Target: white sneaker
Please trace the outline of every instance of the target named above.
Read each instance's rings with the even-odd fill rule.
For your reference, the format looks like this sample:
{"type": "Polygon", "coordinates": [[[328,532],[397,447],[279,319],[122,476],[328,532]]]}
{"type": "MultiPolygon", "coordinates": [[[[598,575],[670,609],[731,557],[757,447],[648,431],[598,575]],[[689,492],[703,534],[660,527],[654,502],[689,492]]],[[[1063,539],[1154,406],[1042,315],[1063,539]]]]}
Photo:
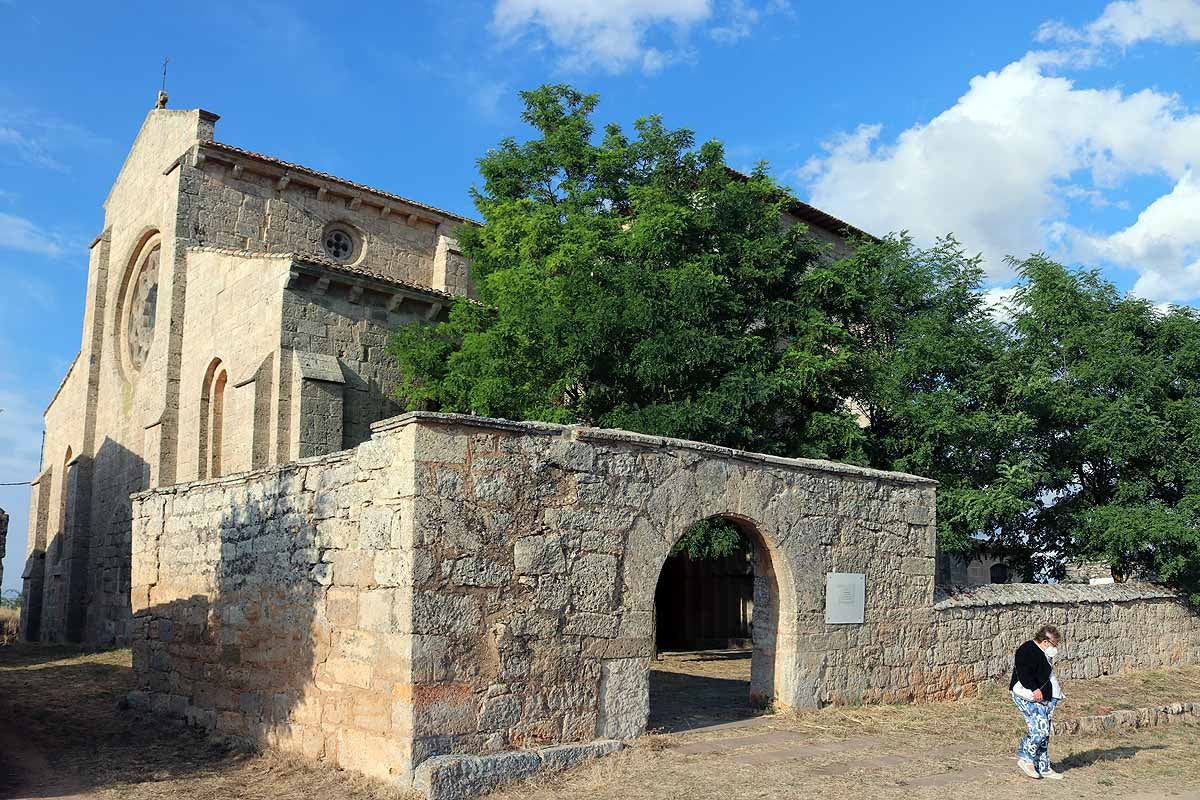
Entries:
{"type": "Polygon", "coordinates": [[[1055,771],[1051,768],[1050,768],[1040,773],[1041,778],[1056,780],[1062,780],[1064,776],[1060,773],[1055,771]]]}
{"type": "Polygon", "coordinates": [[[1026,775],[1031,778],[1038,779],[1042,777],[1037,771],[1033,763],[1026,761],[1022,759],[1018,759],[1017,764],[1019,769],[1026,775]]]}

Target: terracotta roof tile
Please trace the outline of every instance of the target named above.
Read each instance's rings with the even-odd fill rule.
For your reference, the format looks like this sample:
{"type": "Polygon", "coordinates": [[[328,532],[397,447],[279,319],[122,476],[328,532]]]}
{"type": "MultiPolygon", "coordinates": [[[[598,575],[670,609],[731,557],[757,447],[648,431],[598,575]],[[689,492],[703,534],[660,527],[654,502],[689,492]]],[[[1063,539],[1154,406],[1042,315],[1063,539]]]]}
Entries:
{"type": "Polygon", "coordinates": [[[362,277],[408,290],[449,299],[461,297],[448,292],[412,282],[394,278],[362,267],[337,262],[311,254],[293,253],[291,255],[294,262],[344,274],[362,277]]]}
{"type": "MultiPolygon", "coordinates": [[[[827,213],[807,203],[797,200],[792,200],[789,204],[789,210],[800,219],[817,225],[822,228],[837,234],[845,232],[864,237],[871,240],[878,241],[878,237],[827,213]]],[[[726,169],[739,180],[749,180],[750,176],[736,169],[727,166],[726,169]]]]}

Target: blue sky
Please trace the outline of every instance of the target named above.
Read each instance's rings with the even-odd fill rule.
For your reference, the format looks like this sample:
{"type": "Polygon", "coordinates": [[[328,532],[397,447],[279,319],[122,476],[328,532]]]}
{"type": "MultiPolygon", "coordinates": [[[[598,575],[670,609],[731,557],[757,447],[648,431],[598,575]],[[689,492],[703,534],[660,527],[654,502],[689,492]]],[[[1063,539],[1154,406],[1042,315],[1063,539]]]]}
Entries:
{"type": "MultiPolygon", "coordinates": [[[[0,50],[0,407],[0,482],[28,480],[38,469],[42,411],[79,346],[88,243],[101,229],[103,199],[158,88],[163,57],[170,56],[167,87],[173,107],[202,107],[220,114],[217,140],[271,154],[474,217],[468,195],[478,156],[505,135],[523,135],[517,90],[560,80],[602,94],[599,119],[627,124],[649,112],[726,144],[730,164],[746,169],[761,159],[803,198],[873,233],[907,229],[924,242],[949,231],[985,256],[995,293],[1002,297],[1012,278],[1002,256],[1044,250],[1068,262],[1100,266],[1120,286],[1160,302],[1195,303],[1200,291],[1200,0],[1132,0],[1128,2],[859,2],[852,12],[802,0],[487,0],[475,2],[330,3],[36,3],[0,0],[5,47],[0,50]]],[[[0,505],[12,513],[3,589],[17,589],[24,550],[28,488],[0,486],[0,505]]]]}

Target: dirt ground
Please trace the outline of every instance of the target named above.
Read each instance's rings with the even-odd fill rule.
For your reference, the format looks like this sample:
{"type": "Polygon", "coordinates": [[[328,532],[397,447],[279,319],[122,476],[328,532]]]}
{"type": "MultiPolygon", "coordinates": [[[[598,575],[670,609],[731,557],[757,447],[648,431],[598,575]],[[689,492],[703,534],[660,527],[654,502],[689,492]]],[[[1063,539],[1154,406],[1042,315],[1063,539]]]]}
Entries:
{"type": "MultiPolygon", "coordinates": [[[[1143,732],[1055,740],[1051,754],[1067,778],[1062,782],[1032,781],[1017,774],[1012,752],[1023,727],[1005,692],[996,691],[975,700],[914,706],[832,708],[796,714],[765,715],[747,707],[749,660],[743,652],[665,654],[651,673],[652,726],[664,732],[644,737],[622,753],[563,775],[515,786],[494,796],[505,800],[588,797],[598,800],[710,797],[743,798],[954,798],[1095,797],[1200,799],[1200,725],[1180,723],[1143,732]]],[[[118,706],[132,680],[128,650],[84,655],[71,649],[11,645],[0,648],[0,798],[117,798],[121,800],[263,798],[345,798],[377,800],[407,797],[397,789],[332,768],[281,755],[238,752],[193,732],[134,714],[118,706]]],[[[1063,714],[1095,713],[1099,706],[1133,707],[1175,700],[1200,700],[1200,667],[1067,684],[1063,714]]]]}
{"type": "Polygon", "coordinates": [[[129,650],[84,654],[69,648],[10,645],[0,647],[0,798],[110,798],[122,800],[229,800],[347,798],[354,800],[393,800],[410,796],[391,787],[326,766],[275,753],[259,754],[239,752],[196,733],[120,709],[118,704],[133,685],[129,650]]]}
{"type": "MultiPolygon", "coordinates": [[[[616,756],[584,766],[566,775],[545,778],[495,794],[492,800],[535,800],[584,796],[596,800],[677,800],[681,798],[822,798],[829,800],[896,798],[954,798],[964,800],[1004,798],[1114,798],[1200,800],[1200,725],[1179,723],[1145,731],[1089,737],[1061,737],[1052,741],[1051,756],[1064,781],[1030,780],[1016,771],[1015,747],[1025,728],[1007,693],[998,689],[969,700],[921,705],[827,708],[818,711],[768,715],[747,708],[750,655],[733,651],[662,654],[651,675],[651,728],[659,730],[616,756]]],[[[1200,701],[1200,666],[1068,683],[1056,716],[1071,717],[1178,701],[1200,701]]]]}

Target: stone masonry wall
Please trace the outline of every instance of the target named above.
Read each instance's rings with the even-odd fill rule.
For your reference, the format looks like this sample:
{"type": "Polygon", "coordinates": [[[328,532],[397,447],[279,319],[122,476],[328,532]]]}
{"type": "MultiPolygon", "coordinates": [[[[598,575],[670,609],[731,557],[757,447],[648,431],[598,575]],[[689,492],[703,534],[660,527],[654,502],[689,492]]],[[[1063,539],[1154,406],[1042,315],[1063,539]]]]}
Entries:
{"type": "Polygon", "coordinates": [[[40,541],[51,550],[50,557],[31,552],[26,587],[43,586],[44,604],[27,615],[22,631],[45,640],[81,639],[102,645],[129,641],[129,493],[148,487],[161,466],[160,423],[167,411],[164,387],[172,317],[178,301],[172,268],[179,175],[168,167],[197,137],[211,136],[212,119],[201,111],[151,110],[106,200],[104,229],[91,246],[80,356],[45,414],[45,464],[50,470],[38,516],[31,519],[30,541],[40,541]],[[156,234],[161,245],[156,331],[143,367],[134,375],[121,364],[122,299],[140,254],[156,234]],[[68,450],[75,465],[66,469],[68,450]]]}
{"type": "Polygon", "coordinates": [[[638,734],[648,712],[647,677],[653,646],[653,597],[658,574],[673,543],[693,521],[716,514],[728,514],[764,541],[771,564],[759,570],[760,606],[776,613],[755,628],[776,634],[756,643],[756,686],[783,705],[813,705],[844,690],[824,667],[832,646],[858,648],[884,634],[902,608],[929,608],[933,592],[932,482],[821,462],[794,461],[630,434],[412,413],[376,427],[375,439],[351,452],[260,474],[161,489],[135,497],[134,602],[139,629],[134,657],[143,701],[216,729],[304,750],[351,766],[401,777],[427,757],[449,753],[483,753],[638,734]],[[866,571],[871,618],[854,639],[829,635],[822,620],[824,571],[866,571]]]}
{"type": "MultiPolygon", "coordinates": [[[[411,220],[404,213],[382,215],[377,207],[358,206],[347,194],[322,191],[315,186],[295,181],[281,184],[279,177],[238,169],[210,158],[197,170],[201,198],[193,212],[198,244],[253,251],[296,252],[324,256],[322,237],[328,223],[343,223],[357,230],[366,245],[360,265],[387,277],[432,287],[435,255],[439,240],[439,222],[425,218],[411,220]]],[[[455,220],[447,220],[446,230],[454,227],[455,220]]]]}
{"type": "Polygon", "coordinates": [[[391,393],[400,378],[396,362],[385,350],[393,332],[403,326],[424,321],[429,309],[428,303],[405,302],[390,308],[380,293],[334,284],[326,288],[318,288],[318,279],[310,277],[292,282],[282,296],[282,340],[284,348],[333,356],[338,360],[343,374],[341,436],[337,449],[354,446],[371,438],[371,424],[397,414],[402,409],[391,393]]]}
{"type": "Polygon", "coordinates": [[[1011,673],[1013,652],[1044,624],[1054,624],[1061,632],[1060,655],[1055,667],[1064,680],[1091,678],[1130,671],[1200,663],[1200,617],[1173,592],[1150,584],[1084,585],[1009,584],[988,585],[943,598],[934,607],[924,679],[939,685],[942,697],[974,693],[988,681],[1007,681],[1011,673]]]}
{"type": "Polygon", "coordinates": [[[408,616],[399,588],[408,584],[411,565],[400,540],[397,517],[411,518],[410,500],[399,499],[395,443],[376,443],[348,452],[242,475],[182,485],[134,496],[133,604],[136,633],[133,649],[138,685],[130,701],[226,735],[273,745],[383,778],[409,780],[411,725],[408,698],[411,676],[409,635],[395,620],[408,616]]]}
{"type": "Polygon", "coordinates": [[[135,701],[225,733],[274,744],[404,783],[425,760],[636,736],[646,727],[656,582],[674,541],[695,521],[721,514],[756,540],[753,693],[780,706],[943,699],[973,693],[986,680],[1005,677],[1013,649],[1045,621],[1061,625],[1064,635],[1064,678],[1145,666],[1200,662],[1197,619],[1169,593],[1146,587],[1047,588],[989,587],[934,603],[934,484],[924,479],[817,461],[787,459],[629,433],[413,412],[375,425],[372,440],[349,451],[261,472],[141,493],[134,498],[135,701]],[[862,572],[867,586],[864,624],[825,624],[825,575],[830,572],[862,572]]]}
{"type": "Polygon", "coordinates": [[[223,405],[222,470],[224,474],[243,472],[275,462],[270,445],[275,432],[271,400],[274,396],[275,360],[280,357],[281,301],[290,263],[288,258],[251,257],[243,254],[193,248],[187,252],[186,266],[189,288],[183,326],[178,420],[177,475],[182,482],[193,481],[201,474],[201,453],[211,457],[206,451],[210,435],[201,421],[202,399],[206,378],[214,369],[226,371],[228,378],[223,405]],[[268,401],[256,408],[255,399],[264,394],[268,401]]]}

